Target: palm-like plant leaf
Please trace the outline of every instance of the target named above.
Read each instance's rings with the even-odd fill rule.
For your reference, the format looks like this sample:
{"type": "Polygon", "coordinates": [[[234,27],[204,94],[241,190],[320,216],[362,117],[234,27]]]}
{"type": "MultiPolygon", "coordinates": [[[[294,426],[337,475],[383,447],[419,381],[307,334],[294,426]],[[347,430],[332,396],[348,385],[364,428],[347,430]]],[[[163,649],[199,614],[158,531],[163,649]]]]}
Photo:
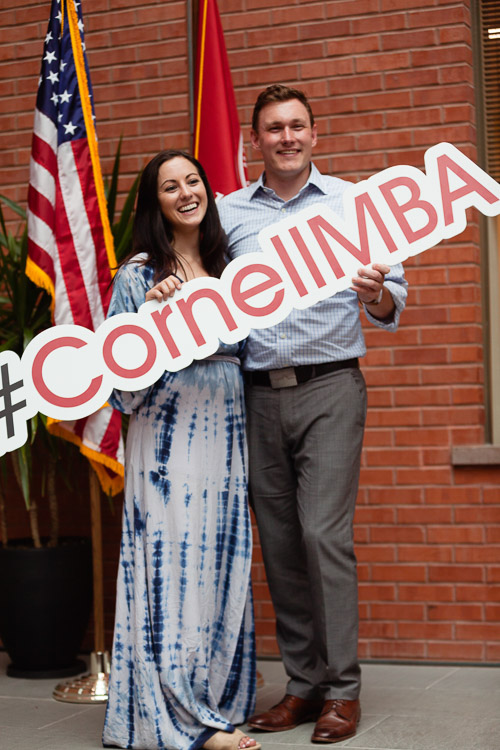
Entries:
{"type": "Polygon", "coordinates": [[[120,136],[113,165],[111,181],[106,180],[105,189],[107,204],[108,216],[111,227],[114,222],[115,209],[116,205],[116,199],[118,191],[118,184],[122,142],[123,136],[120,136]]]}
{"type": "MultiPolygon", "coordinates": [[[[28,250],[26,212],[19,204],[0,194],[0,351],[11,350],[21,356],[28,343],[38,334],[51,325],[51,299],[48,293],[34,284],[25,274],[26,261],[28,250]],[[8,230],[3,211],[2,205],[7,206],[22,222],[15,232],[8,230]]],[[[28,442],[9,456],[26,504],[30,508],[30,489],[32,453],[42,449],[44,456],[57,457],[61,449],[65,455],[74,452],[74,447],[52,436],[46,429],[46,419],[41,415],[36,415],[28,424],[28,442]],[[36,437],[37,445],[33,446],[36,437]]],[[[118,191],[122,138],[120,138],[114,161],[111,179],[106,181],[105,187],[108,204],[108,214],[116,248],[117,260],[121,259],[130,251],[132,234],[133,209],[139,182],[138,176],[129,191],[118,221],[114,222],[118,191]]],[[[5,473],[6,455],[0,459],[0,476],[5,473]]]]}

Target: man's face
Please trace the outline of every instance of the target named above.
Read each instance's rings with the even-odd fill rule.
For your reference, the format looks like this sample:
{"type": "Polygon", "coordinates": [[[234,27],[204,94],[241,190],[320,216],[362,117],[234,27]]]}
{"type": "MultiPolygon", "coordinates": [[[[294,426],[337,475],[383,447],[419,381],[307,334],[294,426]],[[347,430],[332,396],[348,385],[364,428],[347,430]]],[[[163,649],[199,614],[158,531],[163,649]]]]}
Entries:
{"type": "Polygon", "coordinates": [[[296,177],[309,168],[312,150],[317,141],[317,130],[316,125],[311,127],[308,110],[297,98],[283,102],[271,103],[262,108],[259,114],[258,131],[251,130],[251,141],[254,148],[261,151],[265,166],[266,178],[275,177],[281,180],[296,177]]]}

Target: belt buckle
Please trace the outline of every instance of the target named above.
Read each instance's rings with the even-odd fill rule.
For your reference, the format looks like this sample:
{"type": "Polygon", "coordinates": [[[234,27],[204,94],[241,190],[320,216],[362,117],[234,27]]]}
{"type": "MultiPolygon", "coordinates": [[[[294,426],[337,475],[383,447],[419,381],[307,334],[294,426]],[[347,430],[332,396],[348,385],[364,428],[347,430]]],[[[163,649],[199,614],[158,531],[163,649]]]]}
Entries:
{"type": "Polygon", "coordinates": [[[296,386],[298,385],[294,366],[275,370],[270,370],[268,373],[271,386],[274,389],[284,388],[296,386]]]}

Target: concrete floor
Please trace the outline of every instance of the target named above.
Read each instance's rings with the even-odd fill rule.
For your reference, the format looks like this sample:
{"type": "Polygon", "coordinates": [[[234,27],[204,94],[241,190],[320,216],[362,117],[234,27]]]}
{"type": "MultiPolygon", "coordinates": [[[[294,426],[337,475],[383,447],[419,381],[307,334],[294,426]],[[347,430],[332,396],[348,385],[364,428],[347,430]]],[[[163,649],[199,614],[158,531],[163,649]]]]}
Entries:
{"type": "MultiPolygon", "coordinates": [[[[363,668],[362,717],[356,737],[333,746],[364,750],[500,750],[500,667],[486,667],[366,664],[363,668]]],[[[51,695],[57,680],[27,680],[7,677],[5,673],[8,657],[0,651],[0,750],[96,750],[101,747],[100,739],[105,707],[56,702],[51,695]]],[[[263,750],[317,750],[322,746],[309,743],[312,725],[308,724],[287,732],[270,734],[252,733],[263,745],[263,750]]],[[[266,682],[258,693],[258,710],[263,710],[277,702],[284,693],[285,675],[280,662],[260,661],[258,667],[266,682]]]]}

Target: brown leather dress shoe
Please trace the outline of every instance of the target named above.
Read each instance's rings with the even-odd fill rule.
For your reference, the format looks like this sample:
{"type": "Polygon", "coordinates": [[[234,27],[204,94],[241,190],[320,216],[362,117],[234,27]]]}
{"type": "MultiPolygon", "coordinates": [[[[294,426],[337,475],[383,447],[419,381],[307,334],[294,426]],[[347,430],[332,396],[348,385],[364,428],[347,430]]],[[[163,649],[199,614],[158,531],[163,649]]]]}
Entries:
{"type": "Polygon", "coordinates": [[[315,742],[333,743],[348,739],[354,736],[356,732],[356,727],[359,722],[361,716],[361,712],[359,700],[353,700],[336,699],[332,700],[326,700],[319,718],[316,724],[311,740],[315,742]]]}
{"type": "Polygon", "coordinates": [[[247,724],[250,728],[273,732],[289,730],[303,723],[316,720],[320,714],[323,704],[323,700],[307,700],[288,694],[278,703],[267,711],[253,716],[248,719],[247,724]]]}

